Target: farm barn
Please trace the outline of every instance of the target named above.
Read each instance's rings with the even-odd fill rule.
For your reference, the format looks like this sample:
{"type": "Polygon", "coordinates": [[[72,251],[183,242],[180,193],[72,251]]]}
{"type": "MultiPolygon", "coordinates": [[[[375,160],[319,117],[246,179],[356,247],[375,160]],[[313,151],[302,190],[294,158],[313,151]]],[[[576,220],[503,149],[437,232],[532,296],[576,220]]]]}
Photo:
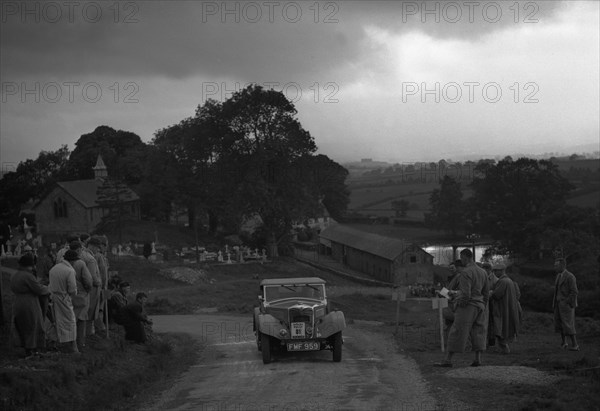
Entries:
{"type": "Polygon", "coordinates": [[[404,285],[419,283],[424,284],[433,284],[433,275],[434,269],[433,256],[417,245],[404,240],[368,233],[338,224],[333,224],[321,231],[320,236],[320,253],[332,256],[336,260],[354,270],[362,272],[382,281],[404,285]]]}

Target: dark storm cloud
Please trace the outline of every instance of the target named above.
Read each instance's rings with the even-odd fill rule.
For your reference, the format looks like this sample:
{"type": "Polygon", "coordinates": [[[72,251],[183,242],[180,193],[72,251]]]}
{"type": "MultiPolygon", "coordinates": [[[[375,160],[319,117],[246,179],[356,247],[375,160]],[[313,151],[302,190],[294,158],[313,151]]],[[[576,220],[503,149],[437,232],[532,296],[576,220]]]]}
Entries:
{"type": "Polygon", "coordinates": [[[81,75],[160,76],[179,79],[199,75],[210,78],[218,76],[249,81],[322,81],[335,80],[336,70],[354,62],[364,51],[364,26],[372,24],[392,32],[418,30],[440,38],[464,38],[476,40],[479,36],[533,19],[542,20],[550,17],[559,6],[559,2],[520,2],[516,8],[514,2],[368,2],[188,2],[144,1],[140,2],[121,2],[117,9],[114,2],[55,2],[63,17],[54,23],[56,12],[50,8],[44,12],[43,2],[30,2],[28,7],[31,12],[38,5],[38,13],[23,14],[23,2],[8,2],[13,8],[2,7],[2,78],[46,76],[68,77],[81,75]],[[497,19],[499,7],[503,16],[497,19]]]}
{"type": "Polygon", "coordinates": [[[350,59],[353,53],[353,44],[337,24],[314,24],[308,15],[296,23],[290,23],[280,16],[269,23],[267,17],[255,24],[242,17],[238,24],[233,16],[223,23],[220,15],[206,15],[200,2],[139,2],[139,11],[134,17],[139,21],[130,23],[114,23],[111,14],[105,9],[106,17],[96,23],[90,23],[80,19],[70,23],[65,20],[54,23],[26,21],[22,22],[19,16],[3,16],[2,37],[3,77],[47,75],[68,76],[102,74],[149,76],[156,75],[175,78],[183,78],[195,75],[239,77],[245,79],[269,76],[280,77],[294,72],[306,77],[324,67],[333,67],[350,59]]]}

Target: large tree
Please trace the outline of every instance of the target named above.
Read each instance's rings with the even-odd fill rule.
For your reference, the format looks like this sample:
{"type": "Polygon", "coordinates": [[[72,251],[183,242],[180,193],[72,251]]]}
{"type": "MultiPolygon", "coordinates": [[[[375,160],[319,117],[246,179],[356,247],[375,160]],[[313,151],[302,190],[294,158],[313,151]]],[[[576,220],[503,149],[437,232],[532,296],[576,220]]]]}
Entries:
{"type": "Polygon", "coordinates": [[[94,178],[94,172],[92,168],[96,163],[99,153],[107,167],[109,174],[133,187],[140,183],[143,169],[144,160],[147,154],[147,146],[136,133],[120,130],[116,130],[107,126],[99,126],[90,133],[81,135],[75,144],[75,148],[69,158],[67,170],[67,178],[73,180],[94,178]]]}
{"type": "Polygon", "coordinates": [[[504,245],[509,251],[527,253],[535,252],[539,247],[545,219],[556,210],[564,207],[567,196],[572,186],[560,173],[557,166],[550,161],[521,158],[515,161],[508,157],[495,164],[488,162],[477,164],[475,177],[471,185],[474,191],[472,205],[477,214],[475,220],[480,231],[490,234],[504,245]]]}
{"type": "Polygon", "coordinates": [[[6,173],[0,181],[0,217],[8,223],[14,224],[18,222],[19,211],[24,203],[30,200],[38,200],[52,187],[54,183],[63,179],[70,152],[65,144],[57,150],[53,151],[41,151],[36,160],[30,159],[19,163],[15,171],[6,173]]]}
{"type": "Polygon", "coordinates": [[[316,151],[316,146],[313,138],[308,131],[304,130],[296,116],[297,112],[293,104],[280,92],[265,89],[255,84],[233,94],[231,98],[223,103],[222,110],[223,118],[231,132],[232,150],[223,161],[234,161],[246,170],[244,177],[235,194],[247,215],[258,214],[263,222],[263,227],[267,235],[267,245],[271,255],[277,255],[277,245],[289,234],[293,220],[303,217],[310,208],[310,202],[318,202],[318,198],[310,197],[310,188],[305,184],[290,181],[297,160],[316,151]]]}
{"type": "Polygon", "coordinates": [[[453,178],[445,175],[441,182],[440,189],[434,189],[429,199],[430,207],[430,212],[425,215],[425,221],[428,226],[435,229],[448,231],[455,236],[461,231],[465,229],[466,217],[466,210],[465,203],[462,198],[463,194],[460,184],[453,178]]]}
{"type": "Polygon", "coordinates": [[[297,185],[306,185],[309,189],[311,201],[309,207],[318,207],[312,211],[313,216],[322,211],[318,208],[320,205],[324,206],[331,216],[335,219],[342,219],[346,213],[349,202],[350,192],[346,184],[346,179],[349,173],[345,168],[325,155],[320,154],[318,155],[305,155],[295,161],[293,165],[293,176],[292,180],[297,185]],[[314,199],[320,199],[316,204],[314,199]]]}
{"type": "Polygon", "coordinates": [[[296,108],[282,93],[252,85],[236,93],[224,103],[209,100],[197,108],[195,116],[157,132],[151,145],[166,159],[160,167],[168,167],[170,172],[155,176],[157,183],[170,179],[175,198],[187,208],[192,226],[199,211],[208,217],[209,231],[214,234],[219,227],[228,232],[236,232],[245,218],[259,216],[263,224],[260,232],[265,235],[270,255],[277,255],[277,245],[289,236],[292,222],[318,213],[322,203],[335,218],[345,214],[349,193],[345,185],[347,170],[325,156],[313,156],[316,146],[309,132],[303,129],[296,117],[296,108]]]}
{"type": "Polygon", "coordinates": [[[211,162],[213,143],[203,127],[195,118],[187,118],[177,124],[158,131],[152,142],[157,152],[163,156],[165,162],[161,166],[168,164],[171,166],[168,174],[163,177],[169,178],[167,183],[164,178],[158,185],[171,184],[174,201],[187,208],[190,226],[195,227],[196,223],[196,213],[206,205],[211,189],[211,181],[209,177],[209,170],[211,162]]]}

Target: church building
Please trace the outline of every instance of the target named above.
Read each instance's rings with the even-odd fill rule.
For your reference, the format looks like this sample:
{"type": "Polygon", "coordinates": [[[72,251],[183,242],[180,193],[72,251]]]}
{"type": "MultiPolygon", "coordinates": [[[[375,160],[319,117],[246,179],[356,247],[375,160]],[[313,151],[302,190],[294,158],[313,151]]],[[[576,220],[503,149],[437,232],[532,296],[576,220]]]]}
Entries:
{"type": "Polygon", "coordinates": [[[101,222],[103,217],[109,214],[111,201],[113,208],[118,204],[123,215],[127,215],[128,219],[140,220],[140,200],[138,195],[128,187],[119,184],[114,190],[115,194],[107,202],[106,193],[110,191],[111,186],[106,166],[99,154],[94,170],[95,178],[90,180],[81,180],[58,182],[54,188],[37,202],[33,208],[37,225],[37,232],[43,236],[44,242],[61,241],[66,235],[85,233],[92,233],[101,222]]]}

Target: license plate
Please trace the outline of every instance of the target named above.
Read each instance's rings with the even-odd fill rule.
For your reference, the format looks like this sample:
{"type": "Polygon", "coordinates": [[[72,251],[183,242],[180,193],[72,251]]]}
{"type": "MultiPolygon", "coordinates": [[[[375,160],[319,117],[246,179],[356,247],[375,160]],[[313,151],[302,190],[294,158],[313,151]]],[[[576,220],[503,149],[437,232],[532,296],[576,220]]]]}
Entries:
{"type": "Polygon", "coordinates": [[[305,323],[303,322],[292,322],[291,325],[291,337],[294,338],[305,338],[305,323]]]}
{"type": "Polygon", "coordinates": [[[321,343],[312,341],[313,342],[299,342],[287,343],[287,350],[290,351],[315,351],[320,350],[320,344],[321,343]]]}

